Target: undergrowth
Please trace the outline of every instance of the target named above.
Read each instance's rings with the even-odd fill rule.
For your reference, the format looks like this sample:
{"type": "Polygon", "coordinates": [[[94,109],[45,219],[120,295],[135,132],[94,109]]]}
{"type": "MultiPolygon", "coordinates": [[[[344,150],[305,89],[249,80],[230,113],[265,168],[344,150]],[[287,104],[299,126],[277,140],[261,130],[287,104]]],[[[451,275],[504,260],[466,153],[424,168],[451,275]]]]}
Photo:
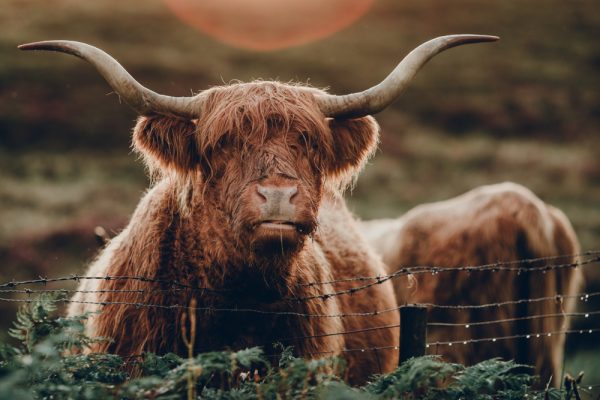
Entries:
{"type": "Polygon", "coordinates": [[[85,354],[80,351],[103,338],[90,338],[85,335],[83,323],[90,315],[75,318],[55,317],[53,297],[43,296],[21,308],[10,335],[18,341],[18,345],[0,344],[0,398],[21,399],[103,399],[107,398],[130,399],[170,399],[191,398],[226,399],[401,399],[563,399],[567,394],[554,389],[544,392],[534,390],[535,378],[524,372],[524,366],[494,358],[470,367],[442,362],[438,357],[428,356],[412,359],[402,364],[392,373],[372,377],[364,387],[352,387],[343,382],[344,362],[337,358],[307,360],[293,357],[291,348],[282,348],[282,355],[276,363],[271,363],[260,348],[251,348],[233,352],[212,352],[199,354],[186,358],[173,354],[159,355],[148,353],[141,357],[126,358],[110,354],[85,354]]]}

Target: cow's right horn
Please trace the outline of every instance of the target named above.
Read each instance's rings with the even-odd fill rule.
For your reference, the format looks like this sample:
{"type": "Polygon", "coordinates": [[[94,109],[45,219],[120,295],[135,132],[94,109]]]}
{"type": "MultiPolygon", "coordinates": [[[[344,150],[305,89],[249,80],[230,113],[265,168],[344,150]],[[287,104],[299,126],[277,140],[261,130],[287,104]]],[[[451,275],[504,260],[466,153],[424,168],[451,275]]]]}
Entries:
{"type": "Polygon", "coordinates": [[[28,43],[17,47],[22,50],[44,50],[61,52],[74,55],[87,61],[92,64],[105,79],[117,94],[131,107],[141,115],[162,114],[179,116],[189,118],[197,118],[203,98],[202,93],[191,97],[174,97],[159,94],[145,87],[138,82],[112,57],[103,51],[93,46],[81,42],[61,40],[28,43]]]}
{"type": "Polygon", "coordinates": [[[395,100],[406,87],[423,65],[436,55],[444,50],[464,44],[497,41],[499,37],[484,35],[449,35],[433,39],[419,46],[407,55],[389,75],[379,84],[364,91],[340,96],[326,94],[316,96],[321,110],[325,116],[336,118],[356,118],[377,113],[383,110],[395,100]]]}

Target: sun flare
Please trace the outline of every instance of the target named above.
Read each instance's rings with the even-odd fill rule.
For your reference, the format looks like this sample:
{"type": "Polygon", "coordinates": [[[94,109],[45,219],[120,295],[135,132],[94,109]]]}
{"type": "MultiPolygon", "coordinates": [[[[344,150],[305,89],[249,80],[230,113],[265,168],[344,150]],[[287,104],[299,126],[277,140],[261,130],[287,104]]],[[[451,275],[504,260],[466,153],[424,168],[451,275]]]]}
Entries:
{"type": "Polygon", "coordinates": [[[352,24],[368,11],[375,0],[209,0],[163,0],[178,18],[195,28],[225,43],[240,48],[259,51],[271,51],[308,43],[327,37],[352,24]]]}

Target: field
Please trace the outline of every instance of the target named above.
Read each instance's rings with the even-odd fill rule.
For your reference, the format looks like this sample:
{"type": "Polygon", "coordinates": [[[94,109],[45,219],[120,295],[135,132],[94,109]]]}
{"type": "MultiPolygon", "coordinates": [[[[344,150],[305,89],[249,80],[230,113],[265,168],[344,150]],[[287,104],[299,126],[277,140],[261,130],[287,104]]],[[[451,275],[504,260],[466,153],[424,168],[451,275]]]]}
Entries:
{"type": "MultiPolygon", "coordinates": [[[[92,43],[111,53],[142,83],[163,94],[182,95],[235,79],[246,81],[256,78],[303,81],[338,94],[361,90],[381,80],[413,46],[435,36],[451,33],[479,33],[500,35],[501,42],[458,48],[438,57],[420,73],[403,97],[378,117],[383,132],[380,150],[346,198],[360,218],[396,217],[417,204],[450,198],[476,186],[510,180],[526,185],[544,200],[561,208],[570,218],[585,250],[600,250],[600,35],[600,11],[593,0],[567,2],[558,0],[505,0],[440,2],[433,0],[377,0],[368,14],[352,26],[322,41],[274,52],[259,53],[232,48],[203,35],[176,19],[161,1],[130,2],[61,0],[54,2],[5,0],[0,10],[0,219],[0,253],[2,281],[82,272],[98,248],[92,230],[99,224],[113,234],[123,227],[148,183],[143,166],[129,150],[130,130],[135,118],[88,65],[65,55],[18,52],[16,45],[31,41],[62,38],[92,43]]],[[[569,365],[573,373],[585,368],[591,382],[600,383],[597,336],[589,341],[569,341],[569,365]]],[[[600,270],[596,264],[586,268],[588,292],[600,290],[600,270]]],[[[0,301],[0,320],[1,332],[13,318],[13,308],[0,301]]]]}

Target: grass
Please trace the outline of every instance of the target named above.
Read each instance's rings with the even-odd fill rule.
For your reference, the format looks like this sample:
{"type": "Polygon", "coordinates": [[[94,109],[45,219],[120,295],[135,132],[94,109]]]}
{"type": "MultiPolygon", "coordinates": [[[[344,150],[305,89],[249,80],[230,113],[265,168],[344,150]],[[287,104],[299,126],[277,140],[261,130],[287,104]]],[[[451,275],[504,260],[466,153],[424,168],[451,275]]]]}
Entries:
{"type": "Polygon", "coordinates": [[[50,230],[83,218],[93,216],[98,219],[124,218],[130,214],[147,184],[143,168],[135,164],[135,157],[125,153],[117,154],[55,154],[44,152],[30,152],[12,156],[5,153],[0,160],[0,201],[3,205],[0,215],[3,221],[0,231],[0,238],[5,241],[15,237],[31,235],[41,231],[50,230]]]}

